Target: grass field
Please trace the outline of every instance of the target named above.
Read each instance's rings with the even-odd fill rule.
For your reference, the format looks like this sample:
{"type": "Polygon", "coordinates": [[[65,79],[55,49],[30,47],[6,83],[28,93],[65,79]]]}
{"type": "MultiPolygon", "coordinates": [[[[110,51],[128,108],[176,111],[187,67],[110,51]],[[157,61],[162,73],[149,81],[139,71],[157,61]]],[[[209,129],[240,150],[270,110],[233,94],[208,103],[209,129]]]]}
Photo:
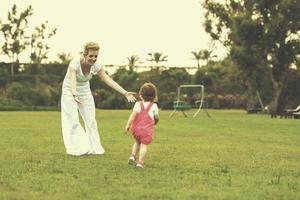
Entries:
{"type": "Polygon", "coordinates": [[[156,134],[153,142],[149,147],[145,168],[142,170],[126,165],[133,141],[130,135],[124,136],[123,130],[130,112],[129,110],[97,110],[97,119],[101,134],[102,143],[107,153],[102,156],[91,156],[73,157],[65,155],[65,150],[62,141],[59,112],[0,112],[0,200],[16,199],[33,200],[57,200],[82,199],[86,200],[101,199],[156,200],[183,199],[217,199],[239,200],[270,199],[288,199],[293,200],[300,199],[300,120],[288,119],[272,119],[266,115],[247,115],[244,111],[234,110],[210,110],[211,118],[207,118],[204,112],[195,118],[185,118],[179,113],[168,119],[169,111],[160,111],[160,121],[156,128],[156,134]]]}

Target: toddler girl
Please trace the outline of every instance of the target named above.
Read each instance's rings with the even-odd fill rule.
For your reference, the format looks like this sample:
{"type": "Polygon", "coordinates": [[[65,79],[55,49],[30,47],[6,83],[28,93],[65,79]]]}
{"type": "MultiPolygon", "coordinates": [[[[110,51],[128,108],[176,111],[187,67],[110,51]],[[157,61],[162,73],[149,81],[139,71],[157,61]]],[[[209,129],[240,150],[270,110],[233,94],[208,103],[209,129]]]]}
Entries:
{"type": "Polygon", "coordinates": [[[135,142],[133,145],[131,155],[128,161],[128,164],[135,165],[140,168],[144,168],[144,164],[145,156],[147,152],[147,146],[151,143],[153,135],[154,129],[154,125],[158,123],[159,118],[158,113],[158,107],[156,103],[157,99],[157,90],[155,86],[151,83],[146,83],[141,86],[139,93],[139,96],[142,100],[135,103],[133,110],[129,118],[125,130],[126,134],[130,129],[135,140],[135,142]],[[137,157],[138,152],[139,159],[136,165],[137,157]]]}

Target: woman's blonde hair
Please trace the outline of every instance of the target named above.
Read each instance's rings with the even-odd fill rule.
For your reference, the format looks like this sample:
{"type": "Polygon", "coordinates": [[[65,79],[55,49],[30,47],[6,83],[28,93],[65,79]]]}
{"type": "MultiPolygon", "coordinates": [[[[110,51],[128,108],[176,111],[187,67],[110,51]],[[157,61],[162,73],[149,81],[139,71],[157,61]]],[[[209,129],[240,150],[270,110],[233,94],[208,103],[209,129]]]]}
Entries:
{"type": "Polygon", "coordinates": [[[88,55],[89,50],[93,50],[98,51],[100,48],[98,44],[99,43],[91,42],[87,42],[84,46],[84,50],[83,54],[84,56],[88,55]]]}
{"type": "Polygon", "coordinates": [[[149,101],[154,102],[158,101],[157,90],[156,86],[154,84],[150,83],[144,83],[141,87],[139,93],[139,94],[142,98],[145,101],[149,101]]]}

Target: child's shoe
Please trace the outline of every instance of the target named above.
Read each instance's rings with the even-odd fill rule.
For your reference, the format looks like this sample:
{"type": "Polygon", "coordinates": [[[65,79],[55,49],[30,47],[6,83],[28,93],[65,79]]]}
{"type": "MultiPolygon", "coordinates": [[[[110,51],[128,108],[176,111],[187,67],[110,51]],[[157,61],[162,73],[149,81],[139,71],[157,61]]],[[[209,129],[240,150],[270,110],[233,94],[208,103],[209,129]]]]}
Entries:
{"type": "Polygon", "coordinates": [[[142,168],[143,170],[144,166],[144,162],[138,162],[136,165],[137,168],[142,168]]]}
{"type": "Polygon", "coordinates": [[[136,160],[135,155],[134,157],[133,155],[129,157],[128,162],[129,165],[135,165],[136,164],[136,160]]]}

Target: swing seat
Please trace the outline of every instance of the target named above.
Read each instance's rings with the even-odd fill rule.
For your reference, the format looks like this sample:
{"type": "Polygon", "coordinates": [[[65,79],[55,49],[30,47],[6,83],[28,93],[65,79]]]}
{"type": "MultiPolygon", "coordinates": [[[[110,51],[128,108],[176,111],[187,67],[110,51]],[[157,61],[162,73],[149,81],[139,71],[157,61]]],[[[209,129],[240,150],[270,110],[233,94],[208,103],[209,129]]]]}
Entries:
{"type": "Polygon", "coordinates": [[[184,110],[188,110],[192,108],[192,105],[191,105],[184,101],[174,101],[173,104],[173,108],[177,110],[182,110],[180,111],[184,110]]]}
{"type": "MultiPolygon", "coordinates": [[[[194,108],[198,108],[196,112],[194,113],[193,118],[197,116],[201,109],[204,101],[204,86],[199,84],[200,85],[180,85],[177,89],[177,100],[173,102],[173,106],[174,110],[170,113],[169,117],[172,117],[176,111],[181,111],[186,118],[187,116],[187,114],[183,111],[188,110],[194,108]],[[181,87],[182,88],[200,88],[201,90],[199,94],[199,97],[201,97],[201,99],[195,102],[195,105],[192,105],[185,101],[180,101],[181,94],[180,96],[181,87]]],[[[204,109],[208,117],[210,117],[205,107],[204,109]]]]}

